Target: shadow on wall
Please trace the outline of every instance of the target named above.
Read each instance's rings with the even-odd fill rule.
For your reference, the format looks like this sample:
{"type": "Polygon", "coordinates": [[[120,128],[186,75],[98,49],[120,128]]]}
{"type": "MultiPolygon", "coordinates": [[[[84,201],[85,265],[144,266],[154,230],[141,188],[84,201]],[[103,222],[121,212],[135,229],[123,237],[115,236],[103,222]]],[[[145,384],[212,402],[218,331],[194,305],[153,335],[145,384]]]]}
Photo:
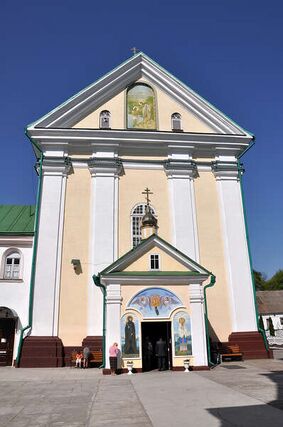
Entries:
{"type": "MultiPolygon", "coordinates": [[[[220,421],[219,422],[218,427],[229,427],[233,426],[250,427],[265,427],[269,426],[276,427],[283,427],[283,371],[275,371],[264,374],[260,374],[268,378],[276,384],[277,388],[277,398],[265,404],[245,406],[225,407],[210,408],[206,410],[220,421]]],[[[256,398],[260,400],[260,395],[256,398]]],[[[240,392],[244,392],[243,388],[240,392]]]]}

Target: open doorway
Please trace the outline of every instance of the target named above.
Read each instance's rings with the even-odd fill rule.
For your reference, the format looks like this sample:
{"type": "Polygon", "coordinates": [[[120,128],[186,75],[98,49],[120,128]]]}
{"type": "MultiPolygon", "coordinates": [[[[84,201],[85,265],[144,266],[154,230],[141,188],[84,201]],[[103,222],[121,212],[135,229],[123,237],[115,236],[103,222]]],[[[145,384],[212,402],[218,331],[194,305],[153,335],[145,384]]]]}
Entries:
{"type": "Polygon", "coordinates": [[[155,349],[156,343],[161,337],[166,343],[167,350],[166,361],[166,369],[171,369],[172,365],[172,351],[171,328],[171,322],[169,321],[161,322],[163,321],[154,321],[152,322],[142,322],[142,362],[143,372],[152,370],[157,369],[157,358],[155,355],[155,349]]]}
{"type": "Polygon", "coordinates": [[[16,319],[13,314],[11,310],[5,307],[0,307],[0,366],[11,366],[13,362],[13,352],[15,331],[16,319]]]}

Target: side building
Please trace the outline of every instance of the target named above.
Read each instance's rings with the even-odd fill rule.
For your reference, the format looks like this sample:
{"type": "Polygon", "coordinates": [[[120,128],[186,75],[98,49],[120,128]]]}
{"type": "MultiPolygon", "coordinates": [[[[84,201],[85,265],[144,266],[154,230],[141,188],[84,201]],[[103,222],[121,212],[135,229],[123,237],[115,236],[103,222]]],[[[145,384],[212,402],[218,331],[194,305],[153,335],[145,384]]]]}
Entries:
{"type": "Polygon", "coordinates": [[[0,260],[1,264],[0,275],[0,366],[9,366],[13,364],[18,352],[22,330],[29,325],[30,287],[31,269],[33,249],[34,226],[35,210],[35,206],[4,205],[0,205],[0,260]]]}

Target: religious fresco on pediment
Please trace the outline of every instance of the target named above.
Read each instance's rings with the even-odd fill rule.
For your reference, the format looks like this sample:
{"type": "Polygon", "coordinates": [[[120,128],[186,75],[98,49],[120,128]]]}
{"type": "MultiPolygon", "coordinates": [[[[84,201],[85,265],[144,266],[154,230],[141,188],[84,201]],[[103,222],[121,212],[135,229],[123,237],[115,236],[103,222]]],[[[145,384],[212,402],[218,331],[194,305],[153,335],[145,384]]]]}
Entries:
{"type": "Polygon", "coordinates": [[[192,348],[191,325],[191,321],[190,317],[188,313],[184,311],[179,311],[181,312],[176,313],[173,319],[174,343],[175,356],[185,356],[192,355],[192,348]]]}
{"type": "Polygon", "coordinates": [[[131,299],[127,307],[128,308],[136,309],[142,314],[144,319],[151,318],[149,319],[160,318],[169,318],[172,311],[178,307],[183,306],[182,302],[176,295],[169,291],[165,289],[161,288],[150,288],[145,290],[144,290],[139,293],[131,299]]]}
{"type": "Polygon", "coordinates": [[[139,322],[136,315],[128,313],[121,318],[121,341],[122,357],[129,358],[139,358],[140,352],[140,333],[139,322]]]}
{"type": "Polygon", "coordinates": [[[156,117],[155,96],[152,88],[145,84],[137,84],[128,90],[127,95],[127,127],[131,129],[156,129],[156,117]]]}

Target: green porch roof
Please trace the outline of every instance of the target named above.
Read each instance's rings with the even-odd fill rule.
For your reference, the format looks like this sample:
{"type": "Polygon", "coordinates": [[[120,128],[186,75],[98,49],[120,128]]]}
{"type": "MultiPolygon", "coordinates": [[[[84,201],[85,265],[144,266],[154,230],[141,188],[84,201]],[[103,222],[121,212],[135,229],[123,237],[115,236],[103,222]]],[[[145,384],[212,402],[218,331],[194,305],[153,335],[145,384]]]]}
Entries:
{"type": "Polygon", "coordinates": [[[35,209],[35,205],[0,205],[0,234],[9,235],[33,235],[34,231],[35,209]]]}

